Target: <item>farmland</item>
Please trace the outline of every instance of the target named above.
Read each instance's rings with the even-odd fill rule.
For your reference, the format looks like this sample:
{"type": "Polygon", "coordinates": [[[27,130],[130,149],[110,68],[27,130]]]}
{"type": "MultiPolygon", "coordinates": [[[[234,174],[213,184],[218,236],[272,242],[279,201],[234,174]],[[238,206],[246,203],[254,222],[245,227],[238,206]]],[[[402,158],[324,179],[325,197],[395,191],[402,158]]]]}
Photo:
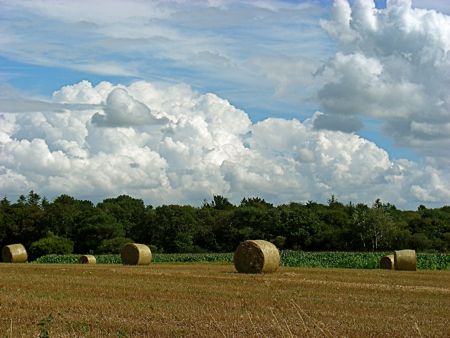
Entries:
{"type": "Polygon", "coordinates": [[[292,337],[296,336],[319,337],[345,336],[350,337],[448,337],[450,298],[450,271],[426,271],[408,272],[360,269],[282,268],[274,274],[258,275],[236,274],[231,264],[215,263],[193,263],[175,264],[159,263],[148,266],[125,266],[114,264],[82,265],[72,264],[0,264],[0,333],[6,337],[29,337],[49,333],[50,337],[233,337],[292,337]]]}
{"type": "MultiPolygon", "coordinates": [[[[375,269],[379,267],[379,261],[381,257],[390,252],[307,252],[301,251],[283,250],[281,253],[281,264],[286,267],[333,268],[350,268],[375,269]]],[[[233,253],[214,253],[192,254],[188,253],[180,254],[165,254],[157,253],[153,255],[153,263],[171,263],[194,262],[214,262],[231,263],[233,258],[233,253]]],[[[417,259],[418,269],[443,270],[450,270],[450,254],[436,253],[417,253],[417,259]]],[[[35,263],[72,264],[78,263],[80,255],[46,255],[35,260],[35,263]]],[[[97,262],[101,264],[121,264],[120,255],[97,255],[97,262]]]]}

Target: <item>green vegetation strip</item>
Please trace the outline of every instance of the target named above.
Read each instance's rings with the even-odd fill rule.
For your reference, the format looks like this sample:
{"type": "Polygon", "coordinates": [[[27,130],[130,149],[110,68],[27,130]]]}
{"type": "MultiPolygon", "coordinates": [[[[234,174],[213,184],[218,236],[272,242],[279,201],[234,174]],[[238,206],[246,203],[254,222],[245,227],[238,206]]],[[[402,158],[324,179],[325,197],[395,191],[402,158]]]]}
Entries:
{"type": "MultiPolygon", "coordinates": [[[[314,252],[292,251],[287,250],[281,252],[283,266],[296,267],[340,268],[374,269],[379,268],[379,262],[381,257],[392,252],[314,252]]],[[[435,270],[445,270],[450,269],[450,254],[434,253],[417,253],[417,265],[418,269],[435,270]]]]}
{"type": "MultiPolygon", "coordinates": [[[[285,250],[281,252],[282,265],[289,267],[307,267],[330,268],[345,268],[368,269],[375,269],[379,267],[379,261],[381,257],[390,253],[386,252],[313,252],[309,252],[285,250]]],[[[172,263],[195,262],[212,262],[233,263],[233,253],[215,253],[189,254],[153,254],[153,263],[172,263]]],[[[417,265],[418,269],[433,270],[450,270],[450,254],[436,253],[417,253],[417,265]]],[[[75,264],[79,262],[80,255],[46,255],[37,259],[32,263],[53,264],[75,264]]],[[[96,255],[97,264],[121,264],[121,260],[120,255],[96,255]]]]}
{"type": "MultiPolygon", "coordinates": [[[[152,263],[171,263],[194,262],[218,262],[231,263],[233,258],[233,253],[217,253],[195,254],[182,254],[179,253],[175,254],[153,254],[152,263]]],[[[77,264],[81,255],[46,255],[37,259],[32,263],[51,264],[77,264]]],[[[122,263],[120,255],[114,254],[108,255],[95,255],[98,264],[120,264],[122,263]]]]}

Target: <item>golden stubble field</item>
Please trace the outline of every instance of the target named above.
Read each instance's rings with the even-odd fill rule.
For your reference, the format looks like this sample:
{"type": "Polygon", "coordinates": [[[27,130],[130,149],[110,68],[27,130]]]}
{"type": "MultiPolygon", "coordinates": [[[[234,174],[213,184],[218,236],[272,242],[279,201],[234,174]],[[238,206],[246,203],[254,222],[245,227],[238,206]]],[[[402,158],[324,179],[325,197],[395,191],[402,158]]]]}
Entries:
{"type": "Polygon", "coordinates": [[[281,268],[276,274],[248,275],[235,273],[233,265],[201,264],[153,264],[149,266],[0,264],[0,337],[38,337],[41,330],[37,322],[52,316],[44,327],[52,337],[450,337],[450,271],[428,271],[408,272],[371,270],[281,268]]]}

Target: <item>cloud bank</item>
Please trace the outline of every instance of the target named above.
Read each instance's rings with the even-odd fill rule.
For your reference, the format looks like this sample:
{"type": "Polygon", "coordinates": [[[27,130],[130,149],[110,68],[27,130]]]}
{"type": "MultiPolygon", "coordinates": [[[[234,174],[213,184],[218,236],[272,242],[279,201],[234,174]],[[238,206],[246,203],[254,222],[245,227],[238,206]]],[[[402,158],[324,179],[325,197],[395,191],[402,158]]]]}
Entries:
{"type": "Polygon", "coordinates": [[[33,189],[51,198],[63,193],[95,200],[124,193],[141,198],[154,205],[165,203],[199,203],[215,194],[221,194],[238,203],[242,197],[260,196],[276,203],[313,200],[324,201],[333,194],[343,201],[360,201],[371,203],[378,197],[402,207],[417,207],[418,203],[441,204],[450,199],[449,173],[432,167],[405,160],[391,160],[386,152],[371,142],[356,135],[338,131],[318,130],[313,126],[322,114],[318,113],[306,120],[270,118],[253,124],[247,114],[213,93],[201,94],[182,84],[167,86],[140,81],[127,86],[102,82],[94,86],[88,80],[76,84],[63,87],[53,94],[52,103],[76,108],[59,112],[44,111],[31,114],[3,111],[0,115],[0,188],[3,194],[13,196],[33,189]]]}
{"type": "Polygon", "coordinates": [[[48,78],[42,74],[61,75],[72,71],[76,80],[54,92],[51,98],[26,97],[0,85],[0,191],[10,197],[34,189],[50,198],[63,193],[96,200],[123,193],[143,198],[149,203],[198,203],[214,194],[222,194],[237,202],[243,197],[261,196],[275,203],[312,200],[325,201],[333,194],[343,201],[371,202],[378,197],[402,207],[415,208],[419,204],[436,205],[449,204],[450,192],[450,91],[450,7],[441,1],[388,0],[386,8],[377,9],[371,0],[335,0],[328,19],[323,19],[329,8],[319,1],[297,3],[281,1],[126,1],[108,1],[65,3],[58,1],[0,1],[0,62],[11,59],[0,73],[0,80],[15,83],[30,82],[36,88],[48,78]],[[358,135],[372,121],[381,127],[385,137],[421,156],[418,161],[390,157],[384,149],[358,135]],[[443,13],[418,7],[433,6],[443,13]],[[20,66],[33,65],[20,72],[20,66]],[[29,78],[25,70],[35,72],[29,78]],[[78,82],[81,77],[92,80],[78,82]],[[110,80],[98,83],[98,78],[110,80]]]}
{"type": "MultiPolygon", "coordinates": [[[[318,99],[325,114],[317,123],[322,122],[318,126],[326,125],[326,118],[344,123],[334,123],[335,129],[349,130],[349,126],[344,122],[348,119],[374,118],[382,122],[385,135],[393,138],[397,144],[413,149],[426,157],[432,157],[443,167],[450,167],[449,153],[450,139],[450,16],[432,10],[413,8],[411,0],[388,0],[386,9],[376,9],[373,2],[365,0],[354,0],[352,7],[347,0],[336,0],[333,5],[331,19],[321,23],[323,28],[338,42],[340,51],[323,66],[317,74],[325,81],[318,93],[318,99]]],[[[354,132],[363,126],[353,122],[354,132]]]]}

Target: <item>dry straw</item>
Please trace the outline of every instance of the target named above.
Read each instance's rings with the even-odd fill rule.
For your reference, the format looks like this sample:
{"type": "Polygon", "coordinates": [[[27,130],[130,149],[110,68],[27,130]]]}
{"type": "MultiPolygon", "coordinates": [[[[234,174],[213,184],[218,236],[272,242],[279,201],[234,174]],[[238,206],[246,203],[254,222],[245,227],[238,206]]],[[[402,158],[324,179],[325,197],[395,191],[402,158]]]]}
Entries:
{"type": "Polygon", "coordinates": [[[394,255],[385,255],[387,256],[383,256],[380,260],[380,269],[386,269],[390,270],[394,269],[394,255]]]}
{"type": "Polygon", "coordinates": [[[275,272],[278,268],[280,264],[280,256],[279,251],[275,245],[269,242],[262,240],[248,240],[241,243],[236,250],[234,254],[234,265],[237,271],[241,273],[266,273],[275,272]]]}
{"type": "Polygon", "coordinates": [[[416,254],[415,250],[411,250],[405,249],[407,250],[399,250],[394,252],[394,262],[395,270],[399,270],[416,271],[417,260],[416,259],[416,254]]]}
{"type": "Polygon", "coordinates": [[[12,245],[7,245],[3,247],[2,252],[2,260],[3,262],[12,263],[23,263],[27,262],[28,257],[27,252],[25,248],[22,244],[10,244],[12,245]]]}
{"type": "Polygon", "coordinates": [[[132,243],[128,243],[122,248],[121,255],[122,263],[126,265],[149,265],[152,259],[152,255],[151,251],[149,247],[143,244],[132,243]]]}
{"type": "Polygon", "coordinates": [[[82,255],[79,260],[79,263],[82,264],[96,264],[96,260],[95,256],[91,255],[82,255]]]}

